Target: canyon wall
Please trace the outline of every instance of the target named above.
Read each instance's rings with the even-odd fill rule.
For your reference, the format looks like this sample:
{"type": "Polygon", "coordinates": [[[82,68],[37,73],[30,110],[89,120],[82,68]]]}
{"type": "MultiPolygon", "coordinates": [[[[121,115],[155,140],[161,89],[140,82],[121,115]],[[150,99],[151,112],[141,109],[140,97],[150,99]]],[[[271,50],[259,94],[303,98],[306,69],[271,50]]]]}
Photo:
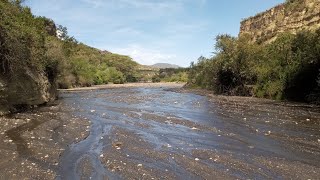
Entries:
{"type": "Polygon", "coordinates": [[[320,0],[291,0],[291,1],[281,4],[262,13],[257,14],[256,16],[252,17],[246,19],[241,22],[240,33],[239,35],[249,34],[253,42],[270,42],[276,39],[277,35],[283,32],[297,33],[298,31],[305,30],[314,30],[320,28],[320,0]]]}

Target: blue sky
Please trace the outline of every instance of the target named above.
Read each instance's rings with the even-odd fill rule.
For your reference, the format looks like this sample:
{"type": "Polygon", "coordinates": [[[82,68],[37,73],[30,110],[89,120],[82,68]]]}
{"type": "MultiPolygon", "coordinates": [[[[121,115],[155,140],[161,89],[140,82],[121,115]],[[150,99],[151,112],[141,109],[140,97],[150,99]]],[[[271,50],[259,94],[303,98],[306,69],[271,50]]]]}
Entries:
{"type": "Polygon", "coordinates": [[[149,65],[160,62],[171,63],[186,67],[190,64],[191,61],[196,61],[198,57],[202,55],[210,58],[212,54],[215,36],[219,34],[230,34],[235,36],[239,33],[240,23],[241,19],[254,15],[259,12],[266,10],[280,3],[284,2],[284,0],[27,0],[27,5],[31,7],[32,11],[35,15],[45,16],[52,19],[57,23],[67,27],[70,35],[74,36],[78,40],[93,47],[121,54],[129,55],[136,61],[142,64],[149,65]]]}

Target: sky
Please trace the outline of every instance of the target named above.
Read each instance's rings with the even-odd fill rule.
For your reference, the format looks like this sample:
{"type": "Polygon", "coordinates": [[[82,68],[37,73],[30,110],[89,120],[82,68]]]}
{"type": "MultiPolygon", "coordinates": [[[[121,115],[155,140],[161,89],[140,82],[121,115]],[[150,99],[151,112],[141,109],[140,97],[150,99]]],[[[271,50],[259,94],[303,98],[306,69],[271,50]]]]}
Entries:
{"type": "Polygon", "coordinates": [[[93,47],[119,54],[128,55],[141,64],[150,65],[157,63],[170,63],[179,65],[183,67],[188,67],[191,61],[196,61],[200,56],[211,57],[214,50],[215,37],[220,34],[229,34],[237,37],[239,32],[241,20],[266,10],[276,5],[284,2],[284,0],[26,0],[26,5],[30,7],[33,13],[38,16],[45,16],[54,20],[56,24],[62,25],[68,28],[69,35],[73,36],[79,41],[93,47]]]}

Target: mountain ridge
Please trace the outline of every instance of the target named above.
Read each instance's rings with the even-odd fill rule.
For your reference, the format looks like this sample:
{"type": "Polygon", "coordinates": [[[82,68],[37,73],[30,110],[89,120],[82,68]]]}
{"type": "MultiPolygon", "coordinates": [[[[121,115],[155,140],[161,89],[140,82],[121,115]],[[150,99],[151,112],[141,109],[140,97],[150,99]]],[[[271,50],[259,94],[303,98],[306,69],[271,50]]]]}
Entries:
{"type": "Polygon", "coordinates": [[[182,67],[179,66],[174,64],[166,63],[157,63],[150,66],[152,67],[161,69],[172,68],[177,69],[182,67]]]}

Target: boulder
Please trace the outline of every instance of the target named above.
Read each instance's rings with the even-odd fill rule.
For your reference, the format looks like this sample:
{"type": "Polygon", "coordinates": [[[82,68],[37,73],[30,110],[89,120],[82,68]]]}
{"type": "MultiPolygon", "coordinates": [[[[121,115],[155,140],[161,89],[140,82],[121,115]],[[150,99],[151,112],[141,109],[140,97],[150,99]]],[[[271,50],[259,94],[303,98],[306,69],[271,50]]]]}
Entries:
{"type": "Polygon", "coordinates": [[[40,72],[26,68],[24,70],[18,71],[13,75],[9,77],[0,77],[0,114],[5,114],[26,108],[44,104],[49,102],[55,100],[57,96],[56,86],[50,83],[47,77],[44,72],[40,72]]]}

